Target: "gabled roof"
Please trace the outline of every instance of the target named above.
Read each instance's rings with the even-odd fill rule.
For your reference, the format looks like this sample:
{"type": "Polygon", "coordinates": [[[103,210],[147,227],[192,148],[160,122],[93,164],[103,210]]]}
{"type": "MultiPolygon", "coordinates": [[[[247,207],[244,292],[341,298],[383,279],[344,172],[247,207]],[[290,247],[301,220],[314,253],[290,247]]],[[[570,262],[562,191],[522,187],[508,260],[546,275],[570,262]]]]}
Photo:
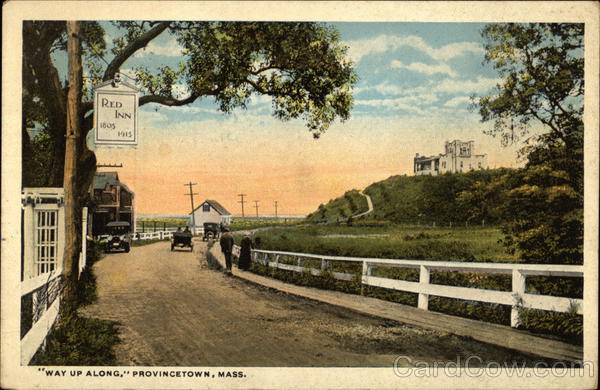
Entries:
{"type": "Polygon", "coordinates": [[[214,208],[219,214],[224,215],[231,215],[231,213],[224,208],[220,203],[215,200],[206,200],[199,205],[199,206],[194,209],[192,213],[188,213],[190,215],[201,207],[206,203],[210,204],[210,206],[214,208]]]}
{"type": "Polygon", "coordinates": [[[97,172],[94,177],[93,188],[94,190],[99,189],[104,189],[108,185],[113,186],[117,185],[120,186],[128,192],[133,194],[133,192],[123,183],[119,180],[117,172],[97,172]]]}

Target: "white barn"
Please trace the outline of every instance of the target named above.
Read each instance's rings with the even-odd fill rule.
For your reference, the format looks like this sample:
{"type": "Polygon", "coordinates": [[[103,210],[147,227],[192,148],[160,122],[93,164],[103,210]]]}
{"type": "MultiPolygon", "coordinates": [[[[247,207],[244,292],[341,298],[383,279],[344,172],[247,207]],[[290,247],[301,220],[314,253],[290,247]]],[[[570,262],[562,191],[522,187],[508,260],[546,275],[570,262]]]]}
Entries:
{"type": "Polygon", "coordinates": [[[203,228],[203,223],[209,222],[222,224],[226,226],[231,224],[232,218],[232,214],[228,211],[218,202],[214,200],[204,200],[190,215],[190,227],[191,225],[194,231],[197,228],[203,228]]]}

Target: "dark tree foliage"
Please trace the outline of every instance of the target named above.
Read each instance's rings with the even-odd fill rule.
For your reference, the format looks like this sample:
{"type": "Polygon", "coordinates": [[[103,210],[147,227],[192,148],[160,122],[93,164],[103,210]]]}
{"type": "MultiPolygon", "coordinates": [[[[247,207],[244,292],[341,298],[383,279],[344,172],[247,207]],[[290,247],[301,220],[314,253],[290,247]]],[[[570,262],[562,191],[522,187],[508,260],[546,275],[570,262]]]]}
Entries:
{"type": "Polygon", "coordinates": [[[583,100],[584,89],[583,24],[493,24],[486,26],[482,34],[486,42],[486,60],[498,70],[503,79],[496,93],[479,99],[478,106],[483,122],[492,122],[494,126],[487,133],[501,136],[503,144],[515,143],[519,137],[527,136],[521,152],[528,159],[525,169],[510,179],[513,184],[505,193],[507,202],[502,206],[507,223],[502,227],[507,235],[505,241],[510,250],[518,253],[524,261],[539,263],[581,263],[583,242],[583,100]],[[539,124],[545,130],[530,137],[530,124],[539,124]]]}

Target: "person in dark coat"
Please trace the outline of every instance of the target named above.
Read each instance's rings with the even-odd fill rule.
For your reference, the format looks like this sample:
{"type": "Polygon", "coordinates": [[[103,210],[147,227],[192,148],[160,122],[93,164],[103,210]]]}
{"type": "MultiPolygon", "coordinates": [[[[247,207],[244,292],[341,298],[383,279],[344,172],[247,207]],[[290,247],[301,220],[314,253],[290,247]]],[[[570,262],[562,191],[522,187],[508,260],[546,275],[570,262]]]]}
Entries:
{"type": "Polygon", "coordinates": [[[232,265],[232,259],[231,261],[232,253],[232,249],[234,244],[234,240],[232,234],[226,228],[221,236],[220,241],[221,250],[223,253],[225,258],[227,271],[229,273],[231,273],[232,265]]]}
{"type": "Polygon", "coordinates": [[[253,247],[252,241],[249,234],[247,233],[241,241],[241,247],[238,265],[238,269],[247,270],[250,268],[251,258],[251,250],[253,247]]]}

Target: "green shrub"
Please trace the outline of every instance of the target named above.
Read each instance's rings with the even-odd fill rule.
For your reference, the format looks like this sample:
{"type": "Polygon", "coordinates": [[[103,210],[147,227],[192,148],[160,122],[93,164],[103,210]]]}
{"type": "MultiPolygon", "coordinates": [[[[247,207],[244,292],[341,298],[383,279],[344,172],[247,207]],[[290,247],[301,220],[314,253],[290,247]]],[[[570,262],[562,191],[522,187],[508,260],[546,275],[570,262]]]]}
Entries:
{"type": "Polygon", "coordinates": [[[418,300],[418,293],[405,292],[378,287],[370,286],[364,286],[364,295],[367,296],[380,299],[398,303],[413,306],[417,306],[418,300]]]}
{"type": "Polygon", "coordinates": [[[510,325],[510,320],[511,306],[472,301],[465,301],[449,298],[434,296],[430,296],[428,306],[430,310],[452,315],[478,320],[488,322],[506,325],[510,325]]]}
{"type": "Polygon", "coordinates": [[[487,274],[480,272],[438,271],[440,270],[434,270],[430,276],[430,283],[452,286],[463,287],[487,289],[491,290],[508,291],[512,291],[512,279],[511,275],[495,274],[487,274]]]}
{"type": "Polygon", "coordinates": [[[536,294],[548,295],[571,298],[577,298],[581,299],[583,296],[583,277],[559,277],[537,276],[527,276],[526,283],[527,292],[536,294]]]}
{"type": "Polygon", "coordinates": [[[46,348],[36,354],[30,365],[100,366],[116,365],[116,358],[113,346],[119,342],[118,333],[115,322],[91,318],[80,317],[75,314],[66,319],[61,319],[59,325],[52,329],[47,338],[46,348]]]}
{"type": "Polygon", "coordinates": [[[533,331],[539,333],[547,333],[567,338],[570,343],[583,344],[583,316],[578,314],[575,307],[573,305],[568,313],[562,313],[550,311],[527,309],[520,309],[519,314],[521,321],[521,328],[533,331]]]}

